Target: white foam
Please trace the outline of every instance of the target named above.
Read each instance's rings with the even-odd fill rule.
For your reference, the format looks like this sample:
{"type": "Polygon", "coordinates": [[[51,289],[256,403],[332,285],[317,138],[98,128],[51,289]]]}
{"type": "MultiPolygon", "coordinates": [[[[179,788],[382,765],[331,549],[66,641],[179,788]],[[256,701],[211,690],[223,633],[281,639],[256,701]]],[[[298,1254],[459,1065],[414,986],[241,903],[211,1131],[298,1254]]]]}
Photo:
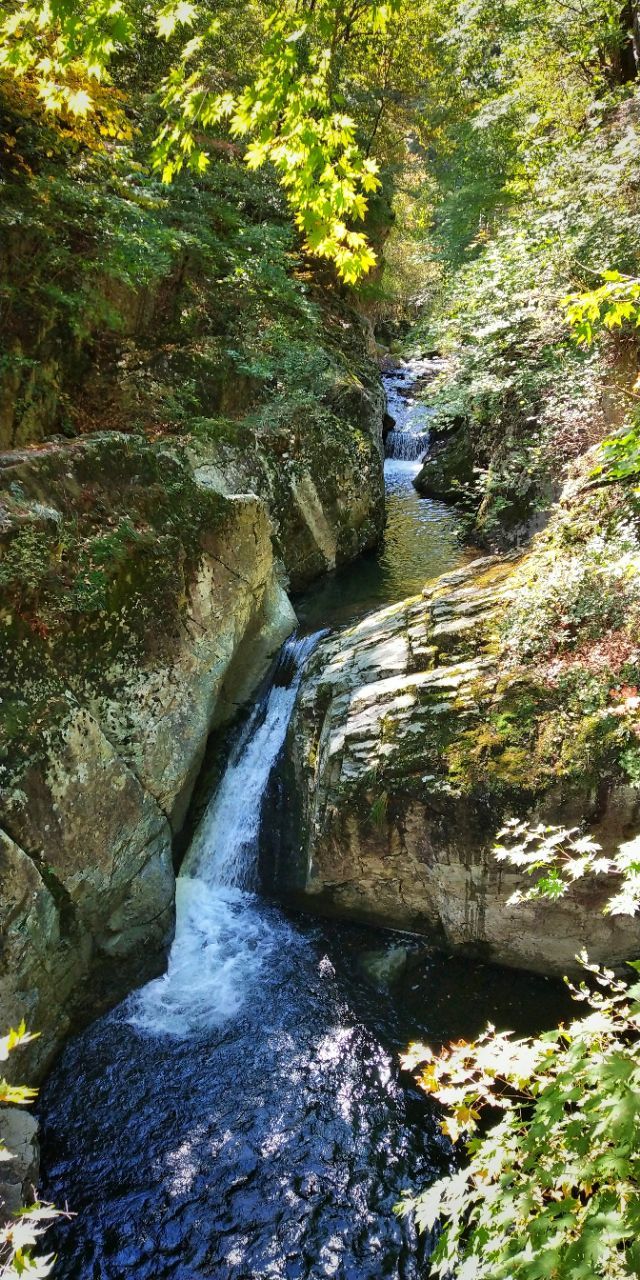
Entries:
{"type": "Polygon", "coordinates": [[[146,985],[132,1000],[130,1022],[149,1033],[185,1036],[217,1026],[236,1015],[285,924],[276,929],[260,912],[256,899],[248,890],[256,887],[259,831],[263,798],[273,768],[284,743],[305,662],[320,638],[316,635],[286,642],[268,694],[256,704],[232,752],[225,773],[199,825],[176,885],[176,929],[166,974],[146,985]]]}
{"type": "Polygon", "coordinates": [[[178,879],[176,887],[176,933],[166,974],[146,985],[134,998],[131,1021],[138,1027],[154,1034],[186,1035],[218,1026],[237,1014],[242,1006],[246,992],[272,950],[275,936],[273,930],[256,909],[251,896],[238,889],[213,888],[200,879],[183,876],[178,879]]]}

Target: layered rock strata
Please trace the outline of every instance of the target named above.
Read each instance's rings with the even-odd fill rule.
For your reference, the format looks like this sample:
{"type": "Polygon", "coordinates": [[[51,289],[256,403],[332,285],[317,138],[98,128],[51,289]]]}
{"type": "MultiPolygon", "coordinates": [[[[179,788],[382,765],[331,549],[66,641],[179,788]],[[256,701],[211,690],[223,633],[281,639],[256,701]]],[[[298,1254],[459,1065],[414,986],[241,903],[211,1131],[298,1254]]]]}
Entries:
{"type": "Polygon", "coordinates": [[[491,848],[506,817],[527,814],[561,826],[585,820],[606,850],[638,832],[638,791],[632,787],[612,786],[605,797],[589,774],[561,777],[535,765],[534,738],[539,729],[526,684],[516,672],[511,678],[500,668],[496,628],[513,595],[515,561],[487,558],[437,580],[418,597],[379,612],[320,645],[305,676],[288,746],[290,793],[300,795],[299,810],[289,828],[287,849],[277,871],[280,886],[294,901],[323,911],[417,931],[441,944],[506,964],[555,975],[576,970],[576,954],[586,947],[592,959],[613,964],[640,951],[640,923],[601,914],[612,887],[604,877],[580,882],[565,899],[513,905],[508,899],[524,884],[520,873],[497,862],[491,848]]]}

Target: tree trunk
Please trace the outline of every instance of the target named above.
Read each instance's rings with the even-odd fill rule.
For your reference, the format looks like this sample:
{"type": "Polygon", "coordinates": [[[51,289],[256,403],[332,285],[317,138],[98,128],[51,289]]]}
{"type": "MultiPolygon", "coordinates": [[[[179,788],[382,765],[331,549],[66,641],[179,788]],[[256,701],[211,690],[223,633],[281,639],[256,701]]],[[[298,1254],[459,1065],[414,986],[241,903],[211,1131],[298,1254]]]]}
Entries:
{"type": "Polygon", "coordinates": [[[611,63],[612,75],[615,83],[620,84],[628,83],[638,78],[638,62],[640,47],[640,28],[639,5],[638,0],[626,0],[621,13],[621,41],[618,49],[614,51],[611,63]]]}

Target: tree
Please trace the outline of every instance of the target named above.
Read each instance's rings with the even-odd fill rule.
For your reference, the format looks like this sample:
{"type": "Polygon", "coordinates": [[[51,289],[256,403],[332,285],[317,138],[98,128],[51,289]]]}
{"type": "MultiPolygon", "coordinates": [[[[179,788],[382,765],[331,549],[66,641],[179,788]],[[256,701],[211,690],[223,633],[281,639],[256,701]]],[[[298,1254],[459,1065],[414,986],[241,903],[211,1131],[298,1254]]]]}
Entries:
{"type": "Polygon", "coordinates": [[[151,150],[152,163],[167,183],[186,166],[196,173],[205,171],[216,130],[224,124],[235,137],[250,138],[245,159],[253,169],[268,161],[275,167],[309,251],[334,263],[342,280],[356,282],[377,260],[364,232],[356,227],[366,217],[369,195],[380,187],[377,161],[360,146],[357,122],[345,110],[344,95],[349,49],[361,39],[376,42],[396,16],[400,0],[351,0],[323,0],[303,6],[291,0],[277,5],[255,6],[255,22],[262,30],[261,51],[245,85],[223,89],[215,61],[221,24],[206,1],[198,4],[185,0],[150,4],[144,15],[132,0],[49,0],[43,5],[16,0],[0,27],[0,69],[28,83],[48,110],[63,116],[84,116],[96,108],[98,86],[112,82],[118,56],[139,37],[141,21],[153,19],[156,40],[170,42],[173,54],[168,71],[154,87],[164,116],[151,150]]]}

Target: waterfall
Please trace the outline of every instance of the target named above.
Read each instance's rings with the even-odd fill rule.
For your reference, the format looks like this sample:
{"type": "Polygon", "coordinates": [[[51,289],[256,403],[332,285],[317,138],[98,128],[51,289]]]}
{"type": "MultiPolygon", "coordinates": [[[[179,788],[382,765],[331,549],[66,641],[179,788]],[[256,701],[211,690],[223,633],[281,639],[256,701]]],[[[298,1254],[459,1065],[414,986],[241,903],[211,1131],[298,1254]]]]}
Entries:
{"type": "Polygon", "coordinates": [[[421,461],[428,445],[429,439],[429,434],[421,431],[391,430],[387,435],[385,441],[385,456],[390,459],[400,461],[421,461]]]}
{"type": "Polygon", "coordinates": [[[238,1012],[250,985],[287,926],[283,920],[277,927],[257,909],[255,894],[258,877],[258,842],[263,798],[273,768],[285,740],[304,666],[323,633],[291,638],[283,646],[269,687],[252,709],[234,745],[224,775],[201,820],[176,883],[176,930],[165,975],[149,983],[133,998],[130,1022],[153,1034],[186,1035],[218,1025],[238,1012]]]}
{"type": "Polygon", "coordinates": [[[429,423],[434,411],[417,393],[417,389],[428,384],[440,370],[440,361],[424,358],[402,362],[383,377],[387,401],[387,410],[395,426],[385,437],[385,457],[392,461],[416,463],[422,461],[429,443],[429,423]]]}

